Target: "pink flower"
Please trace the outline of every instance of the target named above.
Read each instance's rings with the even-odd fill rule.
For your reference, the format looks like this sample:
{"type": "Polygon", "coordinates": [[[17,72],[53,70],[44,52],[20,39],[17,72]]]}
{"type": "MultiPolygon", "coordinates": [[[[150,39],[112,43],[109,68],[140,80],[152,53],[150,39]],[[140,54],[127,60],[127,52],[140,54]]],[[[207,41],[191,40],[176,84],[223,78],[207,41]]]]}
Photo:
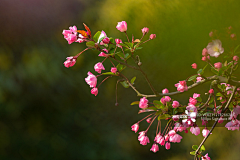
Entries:
{"type": "Polygon", "coordinates": [[[197,81],[195,82],[199,82],[203,80],[203,78],[201,77],[197,77],[196,79],[197,81]]]}
{"type": "Polygon", "coordinates": [[[139,127],[139,123],[135,123],[135,124],[131,126],[132,131],[134,131],[136,133],[138,131],[139,127]]]}
{"type": "Polygon", "coordinates": [[[105,54],[108,53],[108,50],[104,48],[103,51],[105,51],[107,53],[102,52],[97,56],[106,57],[109,55],[105,54]]]}
{"type": "Polygon", "coordinates": [[[157,144],[155,143],[151,146],[153,147],[149,150],[152,151],[155,153],[160,150],[159,149],[159,148],[157,144]]]}
{"type": "Polygon", "coordinates": [[[165,145],[165,147],[168,151],[170,148],[170,143],[168,141],[165,145]]]}
{"type": "Polygon", "coordinates": [[[224,121],[223,117],[220,117],[218,121],[219,124],[220,122],[220,124],[224,121]]]}
{"type": "Polygon", "coordinates": [[[162,90],[163,95],[164,94],[169,93],[168,89],[166,88],[162,90]]]}
{"type": "Polygon", "coordinates": [[[70,44],[76,41],[77,41],[77,36],[74,34],[69,34],[67,38],[66,39],[68,42],[70,44]]]}
{"type": "Polygon", "coordinates": [[[67,59],[64,63],[63,62],[64,66],[68,68],[73,66],[73,64],[74,66],[76,62],[76,58],[72,57],[68,57],[65,59],[67,59]]]}
{"type": "Polygon", "coordinates": [[[163,105],[167,104],[166,103],[166,101],[164,97],[163,96],[160,100],[163,105]]]}
{"type": "Polygon", "coordinates": [[[141,145],[147,145],[147,143],[150,143],[149,139],[146,135],[145,137],[145,132],[144,135],[143,135],[139,138],[137,139],[139,140],[141,145]]]}
{"type": "Polygon", "coordinates": [[[213,88],[212,90],[211,88],[209,91],[210,94],[213,94],[214,92],[213,88]]]}
{"type": "Polygon", "coordinates": [[[117,68],[115,67],[111,67],[111,72],[115,74],[117,72],[117,68]]]}
{"type": "Polygon", "coordinates": [[[151,34],[150,37],[151,40],[156,38],[156,34],[151,34]]]}
{"type": "Polygon", "coordinates": [[[202,56],[207,56],[208,54],[207,49],[205,47],[202,51],[202,56]]]}
{"type": "Polygon", "coordinates": [[[77,27],[75,26],[71,27],[71,25],[69,28],[72,33],[76,34],[77,32],[77,27]]]}
{"type": "Polygon", "coordinates": [[[198,98],[199,96],[200,98],[200,94],[194,93],[193,96],[194,99],[198,98]]]}
{"type": "Polygon", "coordinates": [[[167,135],[164,136],[165,141],[168,141],[169,140],[169,136],[167,135]]]}
{"type": "MultiPolygon", "coordinates": [[[[100,36],[99,35],[97,43],[100,43],[101,46],[102,44],[101,45],[100,41],[104,36],[104,38],[108,38],[107,37],[106,33],[102,30],[100,36]]],[[[102,41],[101,40],[101,42],[102,42],[102,41]]]]}
{"type": "Polygon", "coordinates": [[[197,100],[191,97],[190,96],[189,101],[192,105],[196,105],[197,104],[197,100]]]}
{"type": "Polygon", "coordinates": [[[179,106],[179,102],[177,101],[173,101],[172,105],[173,107],[174,108],[180,107],[179,106]]]}
{"type": "Polygon", "coordinates": [[[206,56],[203,56],[202,59],[202,61],[207,61],[208,60],[206,56]]]}
{"type": "Polygon", "coordinates": [[[98,93],[98,88],[92,88],[91,93],[92,94],[94,94],[96,96],[98,93]]]}
{"type": "Polygon", "coordinates": [[[212,30],[209,34],[209,37],[213,37],[213,32],[212,30]]]}
{"type": "Polygon", "coordinates": [[[165,100],[166,102],[170,102],[171,100],[172,99],[168,96],[165,96],[165,100]]]}
{"type": "Polygon", "coordinates": [[[68,42],[70,44],[76,41],[77,41],[77,27],[75,26],[71,27],[70,25],[69,29],[71,30],[63,30],[62,35],[63,33],[64,37],[68,42]]]}
{"type": "Polygon", "coordinates": [[[178,115],[173,115],[172,117],[173,121],[178,121],[180,116],[178,115]]]}
{"type": "Polygon", "coordinates": [[[198,64],[194,63],[191,65],[193,69],[197,69],[197,65],[198,64]]]}
{"type": "Polygon", "coordinates": [[[239,57],[237,56],[233,56],[233,60],[235,61],[238,61],[239,59],[239,57]]]}
{"type": "Polygon", "coordinates": [[[142,97],[144,98],[141,98],[139,104],[139,108],[147,108],[148,106],[148,99],[147,101],[146,97],[142,97]]]}
{"type": "Polygon", "coordinates": [[[227,128],[229,129],[227,130],[237,130],[235,129],[239,130],[240,124],[240,120],[239,122],[236,118],[236,120],[233,120],[229,122],[224,126],[227,128]]]}
{"type": "Polygon", "coordinates": [[[120,32],[124,32],[127,31],[127,23],[124,21],[120,22],[119,21],[116,27],[120,32]]]}
{"type": "Polygon", "coordinates": [[[181,131],[186,130],[186,127],[183,127],[183,125],[177,122],[178,123],[175,123],[174,131],[175,130],[179,132],[183,132],[181,131]]]}
{"type": "Polygon", "coordinates": [[[236,40],[236,34],[231,34],[230,37],[231,39],[236,40]]]}
{"type": "Polygon", "coordinates": [[[149,28],[145,27],[142,29],[142,31],[143,35],[147,34],[149,32],[149,28]]]}
{"type": "Polygon", "coordinates": [[[237,115],[240,114],[240,106],[238,104],[237,106],[233,108],[233,112],[237,115]]]}
{"type": "Polygon", "coordinates": [[[208,54],[213,57],[217,57],[216,58],[221,54],[224,52],[224,48],[222,48],[222,44],[220,40],[216,39],[218,40],[214,40],[207,45],[208,54]]]}
{"type": "Polygon", "coordinates": [[[152,119],[151,116],[149,119],[148,117],[146,121],[149,123],[151,123],[152,119]]]}
{"type": "Polygon", "coordinates": [[[175,130],[170,130],[168,133],[168,134],[170,137],[176,134],[175,130]]]}
{"type": "Polygon", "coordinates": [[[208,122],[207,120],[202,120],[202,125],[206,125],[208,122]]]}
{"type": "Polygon", "coordinates": [[[222,68],[222,63],[220,62],[218,62],[214,64],[214,67],[218,69],[222,68]]]}
{"type": "Polygon", "coordinates": [[[175,135],[170,136],[169,141],[174,143],[178,142],[176,143],[180,143],[180,142],[182,138],[183,137],[178,134],[173,134],[175,135]]]}
{"type": "Polygon", "coordinates": [[[97,81],[97,79],[95,75],[94,75],[90,72],[86,73],[89,75],[87,76],[89,77],[85,78],[86,83],[90,85],[91,89],[93,87],[96,87],[97,81]]]}
{"type": "Polygon", "coordinates": [[[118,44],[122,43],[122,40],[120,39],[115,39],[116,45],[118,47],[122,48],[122,46],[118,44]]]}
{"type": "Polygon", "coordinates": [[[175,87],[177,87],[177,90],[181,92],[187,91],[188,89],[186,82],[187,81],[179,81],[179,83],[175,84],[175,87]]]}
{"type": "Polygon", "coordinates": [[[155,138],[154,137],[154,141],[160,144],[161,137],[162,139],[163,137],[159,134],[161,133],[157,134],[155,138]]]}
{"type": "Polygon", "coordinates": [[[202,132],[202,134],[205,138],[207,136],[210,131],[207,129],[203,129],[202,132]]]}
{"type": "Polygon", "coordinates": [[[208,156],[208,152],[206,155],[202,157],[202,160],[210,160],[212,159],[208,156]]]}
{"type": "Polygon", "coordinates": [[[196,137],[199,133],[200,135],[200,128],[198,127],[191,127],[190,130],[191,133],[196,135],[196,137]]]}
{"type": "Polygon", "coordinates": [[[106,70],[105,69],[102,63],[101,62],[97,62],[99,63],[95,64],[94,68],[96,72],[101,73],[102,70],[106,70]]]}
{"type": "Polygon", "coordinates": [[[105,38],[101,41],[105,44],[109,44],[110,40],[108,37],[105,38]]]}

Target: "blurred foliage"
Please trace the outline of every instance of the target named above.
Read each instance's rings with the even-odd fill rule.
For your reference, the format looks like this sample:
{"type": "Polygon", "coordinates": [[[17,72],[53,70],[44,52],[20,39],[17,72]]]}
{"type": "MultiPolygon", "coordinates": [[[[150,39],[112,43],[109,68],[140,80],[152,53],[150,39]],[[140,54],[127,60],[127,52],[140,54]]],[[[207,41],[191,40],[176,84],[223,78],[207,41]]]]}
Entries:
{"type": "MultiPolygon", "coordinates": [[[[150,27],[150,33],[155,33],[158,38],[145,44],[143,50],[137,52],[143,63],[142,67],[147,74],[154,87],[160,92],[163,88],[167,88],[171,91],[176,91],[174,84],[181,80],[185,79],[196,71],[191,68],[191,63],[197,63],[199,67],[204,67],[205,63],[201,61],[201,51],[210,41],[208,34],[211,30],[218,30],[222,35],[220,39],[226,52],[230,50],[233,46],[239,44],[238,31],[240,27],[240,1],[234,0],[215,0],[203,1],[181,0],[152,1],[140,0],[136,1],[132,0],[113,0],[98,1],[90,0],[86,1],[82,0],[18,0],[14,1],[2,0],[0,4],[0,38],[0,153],[0,159],[12,160],[19,159],[31,160],[54,159],[150,159],[156,158],[174,160],[192,158],[189,153],[193,144],[199,144],[203,137],[201,135],[195,136],[190,133],[184,135],[181,143],[172,145],[168,152],[163,146],[156,154],[150,152],[151,145],[141,146],[137,139],[137,134],[131,131],[130,126],[145,116],[137,115],[138,106],[130,106],[131,101],[139,100],[134,91],[119,86],[118,93],[119,106],[115,107],[115,78],[109,79],[100,86],[97,97],[90,94],[90,89],[84,80],[88,71],[93,72],[93,65],[102,60],[96,51],[87,51],[79,57],[75,66],[71,68],[65,68],[62,64],[67,56],[75,55],[85,48],[84,44],[74,44],[68,45],[60,32],[75,24],[79,29],[83,29],[82,22],[86,23],[92,31],[103,30],[112,37],[126,39],[124,35],[115,28],[118,22],[125,20],[128,24],[128,35],[134,34],[135,38],[140,38],[142,27],[150,27]],[[237,41],[232,41],[227,37],[226,28],[230,26],[234,27],[232,32],[237,34],[237,41]]],[[[220,160],[227,158],[233,160],[238,159],[239,137],[239,131],[229,131],[225,128],[215,128],[205,147],[211,158],[220,160]]],[[[196,92],[201,93],[204,99],[204,92],[209,89],[207,84],[173,98],[187,104],[189,96],[196,92]]],[[[135,83],[142,93],[150,94],[151,92],[143,78],[139,73],[134,73],[137,77],[135,83]]],[[[144,130],[148,125],[144,121],[139,130],[144,130]]],[[[129,77],[133,77],[131,69],[124,73],[129,77]]],[[[149,140],[153,143],[154,126],[149,140]]],[[[106,70],[110,70],[111,64],[104,64],[106,70]]],[[[210,75],[210,70],[205,74],[210,75]]]]}

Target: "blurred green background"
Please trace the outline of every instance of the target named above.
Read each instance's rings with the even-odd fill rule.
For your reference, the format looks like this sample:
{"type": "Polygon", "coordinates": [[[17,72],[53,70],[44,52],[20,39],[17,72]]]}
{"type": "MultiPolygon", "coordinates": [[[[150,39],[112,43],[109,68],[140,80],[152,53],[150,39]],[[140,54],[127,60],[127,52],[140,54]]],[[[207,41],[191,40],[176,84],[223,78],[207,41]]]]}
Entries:
{"type": "MultiPolygon", "coordinates": [[[[100,0],[0,0],[0,114],[0,159],[7,160],[24,160],[101,159],[158,159],[177,160],[194,159],[189,153],[193,144],[199,144],[202,139],[202,135],[195,136],[190,133],[182,133],[183,138],[181,143],[172,145],[170,151],[160,146],[160,152],[154,153],[149,151],[153,142],[155,127],[151,127],[149,134],[151,143],[146,146],[140,145],[137,136],[132,130],[130,126],[148,114],[137,115],[138,107],[129,105],[133,101],[139,100],[134,91],[119,86],[118,93],[119,106],[115,107],[115,88],[116,78],[109,79],[99,87],[99,93],[96,97],[90,94],[90,89],[84,80],[88,71],[94,72],[93,66],[103,59],[97,56],[100,52],[89,50],[79,57],[75,66],[71,68],[65,68],[63,64],[66,57],[75,55],[84,49],[86,45],[75,43],[68,45],[62,34],[62,30],[74,25],[80,29],[84,29],[82,23],[87,24],[93,33],[103,29],[109,36],[126,40],[125,36],[116,29],[117,22],[125,20],[128,24],[128,35],[134,34],[135,38],[141,38],[141,30],[144,26],[149,28],[151,33],[155,33],[158,38],[143,45],[143,49],[137,52],[143,64],[142,68],[147,74],[154,87],[160,92],[165,88],[175,92],[174,84],[197,72],[191,68],[191,63],[197,63],[200,68],[206,64],[201,61],[201,51],[211,40],[208,34],[213,30],[217,30],[226,52],[236,45],[240,44],[238,36],[240,25],[240,0],[210,0],[206,1],[192,0],[100,0]],[[229,26],[233,28],[231,32],[237,34],[237,40],[232,41],[226,31],[229,26]]],[[[221,159],[238,160],[239,154],[240,140],[238,131],[229,131],[225,128],[217,127],[205,145],[211,159],[221,159]]],[[[127,77],[137,76],[135,83],[141,93],[152,94],[141,74],[132,72],[130,68],[124,72],[127,77]]],[[[208,83],[187,93],[171,97],[183,103],[187,103],[189,97],[195,92],[201,93],[206,100],[204,94],[208,89],[208,83]]],[[[144,121],[140,126],[140,130],[145,130],[148,124],[144,121]]],[[[106,70],[110,70],[111,64],[105,64],[106,70]]],[[[211,58],[215,61],[222,61],[219,59],[211,58]]],[[[207,70],[206,76],[212,74],[207,70]]]]}

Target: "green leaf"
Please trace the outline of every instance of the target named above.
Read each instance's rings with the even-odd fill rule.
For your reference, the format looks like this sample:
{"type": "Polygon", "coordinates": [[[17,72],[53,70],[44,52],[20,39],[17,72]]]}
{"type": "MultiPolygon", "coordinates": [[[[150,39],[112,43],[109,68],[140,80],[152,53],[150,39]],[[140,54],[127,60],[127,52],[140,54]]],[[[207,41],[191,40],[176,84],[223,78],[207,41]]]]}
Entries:
{"type": "Polygon", "coordinates": [[[199,69],[197,73],[201,75],[205,74],[204,73],[203,69],[199,69]]]}
{"type": "Polygon", "coordinates": [[[194,75],[192,76],[187,80],[190,81],[197,79],[195,78],[198,77],[198,75],[194,75]]]}
{"type": "Polygon", "coordinates": [[[129,53],[126,53],[124,57],[126,59],[130,58],[131,57],[129,53]]]}
{"type": "Polygon", "coordinates": [[[95,44],[94,41],[90,41],[86,43],[86,46],[90,48],[95,48],[95,44]]]}
{"type": "Polygon", "coordinates": [[[218,96],[223,97],[223,95],[219,92],[215,95],[218,96]]]}
{"type": "Polygon", "coordinates": [[[198,146],[199,145],[193,145],[192,148],[193,150],[197,150],[198,146]]]}
{"type": "Polygon", "coordinates": [[[197,101],[202,102],[202,98],[201,97],[197,97],[196,99],[197,101]]]}
{"type": "Polygon", "coordinates": [[[234,104],[230,103],[229,107],[228,107],[230,111],[233,111],[233,105],[234,104]]]}
{"type": "Polygon", "coordinates": [[[214,101],[214,97],[212,96],[208,104],[212,103],[214,101]]]}
{"type": "Polygon", "coordinates": [[[164,109],[165,107],[160,101],[156,100],[153,101],[154,106],[158,109],[164,109]]]}
{"type": "Polygon", "coordinates": [[[109,38],[110,42],[113,43],[114,43],[114,39],[113,38],[109,38]]]}
{"type": "Polygon", "coordinates": [[[98,39],[101,33],[99,30],[94,36],[93,39],[95,42],[98,42],[98,39]]]}
{"type": "Polygon", "coordinates": [[[118,45],[123,46],[129,48],[128,45],[124,44],[125,43],[121,43],[118,45]]]}
{"type": "Polygon", "coordinates": [[[200,149],[201,152],[204,152],[205,150],[205,146],[203,144],[200,149]]]}
{"type": "Polygon", "coordinates": [[[160,115],[160,119],[166,119],[172,117],[168,114],[162,114],[164,115],[160,115]]]}
{"type": "Polygon", "coordinates": [[[134,84],[134,82],[136,79],[136,77],[134,77],[130,80],[131,84],[134,84]]]}
{"type": "Polygon", "coordinates": [[[203,69],[203,72],[205,70],[208,65],[207,63],[206,65],[203,69]]]}
{"type": "Polygon", "coordinates": [[[121,52],[117,52],[116,55],[118,55],[120,58],[124,58],[125,55],[121,52]]]}
{"type": "Polygon", "coordinates": [[[139,101],[135,101],[130,104],[132,105],[138,105],[139,103],[139,101]]]}
{"type": "Polygon", "coordinates": [[[234,54],[236,52],[240,45],[238,45],[234,50],[234,54]]]}
{"type": "Polygon", "coordinates": [[[104,36],[98,39],[98,43],[99,43],[107,36],[104,36]]]}
{"type": "Polygon", "coordinates": [[[119,63],[117,66],[117,70],[120,72],[127,67],[119,63]]]}
{"type": "Polygon", "coordinates": [[[106,73],[102,73],[102,75],[116,75],[114,73],[110,72],[104,72],[106,73]]]}
{"type": "Polygon", "coordinates": [[[193,151],[189,153],[192,155],[195,155],[195,151],[193,151]]]}
{"type": "Polygon", "coordinates": [[[127,43],[128,48],[131,47],[129,48],[133,48],[133,43],[125,42],[126,45],[127,43]]]}
{"type": "Polygon", "coordinates": [[[129,84],[125,81],[121,82],[120,82],[124,88],[129,88],[129,84]]]}
{"type": "Polygon", "coordinates": [[[136,50],[139,50],[143,48],[144,47],[137,47],[136,50]]]}

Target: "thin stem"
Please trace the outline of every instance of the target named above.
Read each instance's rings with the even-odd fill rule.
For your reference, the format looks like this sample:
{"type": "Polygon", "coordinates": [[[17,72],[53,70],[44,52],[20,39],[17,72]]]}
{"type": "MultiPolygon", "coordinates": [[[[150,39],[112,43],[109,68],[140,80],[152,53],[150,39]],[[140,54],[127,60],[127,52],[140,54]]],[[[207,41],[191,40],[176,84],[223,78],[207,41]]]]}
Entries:
{"type": "Polygon", "coordinates": [[[75,56],[74,57],[74,58],[78,58],[82,53],[91,48],[87,48],[83,50],[83,51],[79,53],[75,56]]]}
{"type": "Polygon", "coordinates": [[[130,65],[126,63],[122,62],[115,58],[112,58],[119,63],[124,65],[130,68],[137,70],[140,70],[138,68],[130,65]]]}
{"type": "Polygon", "coordinates": [[[110,76],[106,77],[97,87],[98,89],[100,85],[109,78],[113,76],[110,76]]]}
{"type": "Polygon", "coordinates": [[[128,40],[129,44],[130,42],[128,36],[126,32],[127,31],[124,31],[128,40]]]}

